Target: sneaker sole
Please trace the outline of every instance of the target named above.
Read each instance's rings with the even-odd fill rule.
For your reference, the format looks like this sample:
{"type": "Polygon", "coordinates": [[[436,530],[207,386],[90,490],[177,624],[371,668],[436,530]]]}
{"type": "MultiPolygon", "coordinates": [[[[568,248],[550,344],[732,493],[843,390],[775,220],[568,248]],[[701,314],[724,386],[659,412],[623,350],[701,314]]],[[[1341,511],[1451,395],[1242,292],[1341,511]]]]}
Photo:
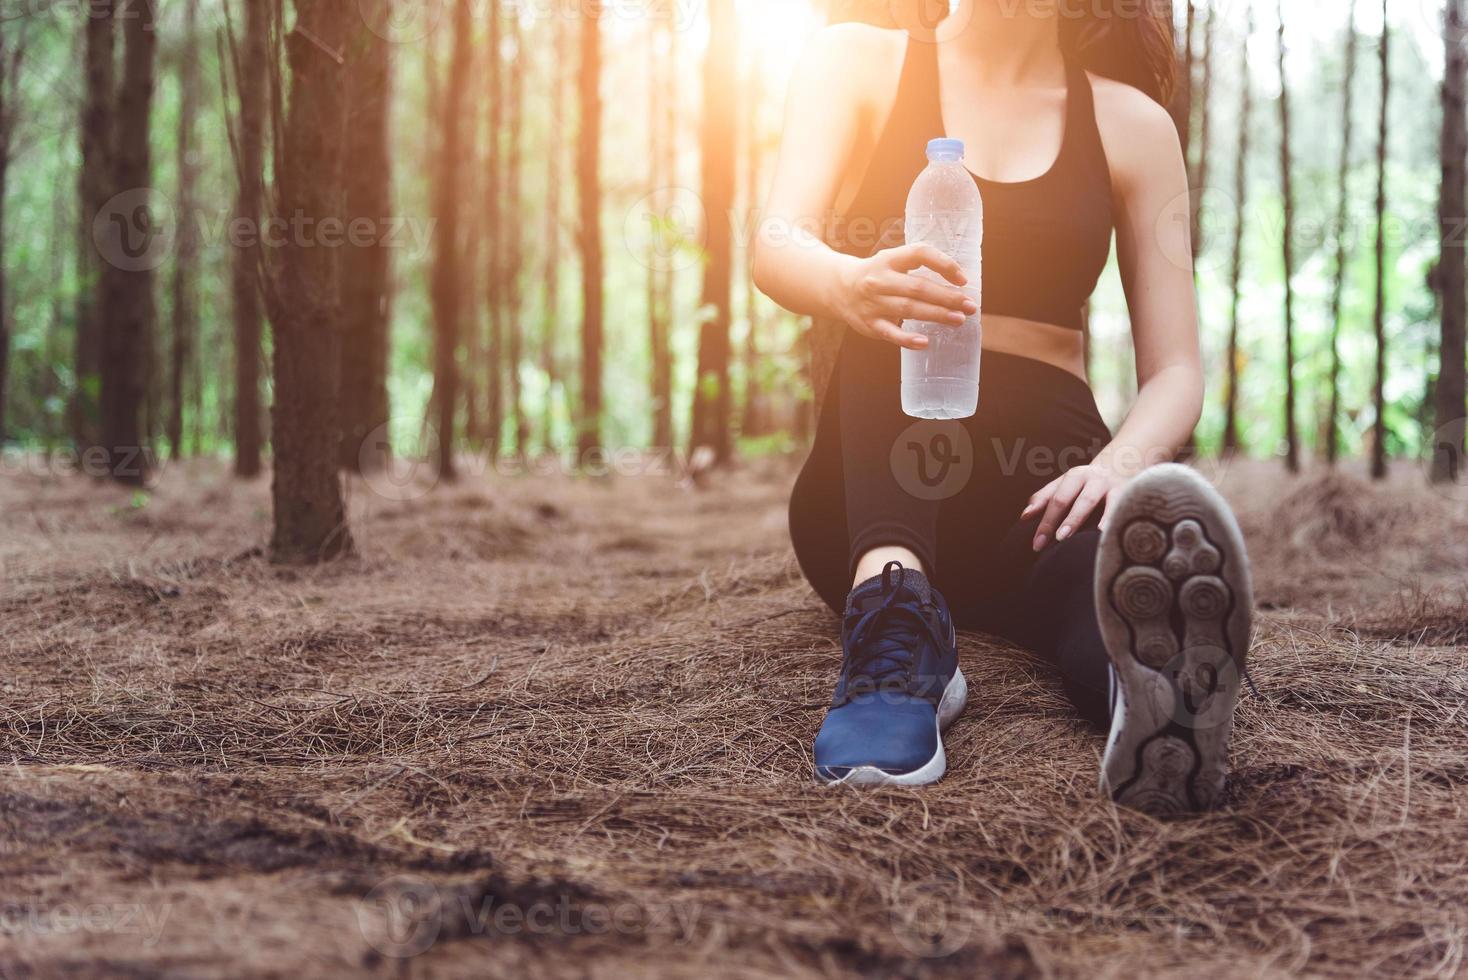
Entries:
{"type": "Polygon", "coordinates": [[[961,670],[956,669],[939,702],[936,720],[937,730],[937,746],[934,755],[922,767],[906,773],[891,773],[873,766],[855,766],[839,779],[824,779],[817,773],[817,780],[828,786],[878,786],[885,785],[912,786],[929,784],[941,779],[946,772],[946,757],[942,734],[964,710],[967,697],[967,683],[961,670]]]}
{"type": "Polygon", "coordinates": [[[1228,744],[1244,671],[1251,627],[1252,585],[1242,533],[1223,498],[1193,469],[1168,463],[1147,470],[1126,487],[1115,503],[1097,558],[1096,603],[1101,633],[1121,688],[1101,769],[1101,786],[1119,804],[1158,815],[1210,809],[1221,793],[1226,779],[1228,744]]]}

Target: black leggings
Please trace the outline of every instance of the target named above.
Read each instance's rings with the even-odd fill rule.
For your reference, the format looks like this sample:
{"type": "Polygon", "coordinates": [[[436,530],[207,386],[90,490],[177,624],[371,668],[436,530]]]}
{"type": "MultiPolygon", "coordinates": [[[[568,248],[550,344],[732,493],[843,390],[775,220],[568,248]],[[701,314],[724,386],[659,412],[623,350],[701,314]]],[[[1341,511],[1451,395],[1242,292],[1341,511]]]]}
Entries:
{"type": "Polygon", "coordinates": [[[1107,662],[1094,607],[1093,576],[1099,535],[1094,517],[1066,540],[1034,554],[1031,544],[1039,516],[1021,523],[1018,517],[1031,495],[1066,470],[1091,460],[1110,438],[1088,386],[1074,375],[1032,359],[984,351],[978,414],[962,421],[918,421],[901,413],[898,348],[849,332],[843,343],[811,453],[796,484],[790,506],[790,531],[802,572],[829,607],[841,613],[858,558],[877,546],[903,546],[914,552],[949,603],[959,628],[989,633],[1029,649],[1058,669],[1065,692],[1082,715],[1100,726],[1109,722],[1107,662]]]}

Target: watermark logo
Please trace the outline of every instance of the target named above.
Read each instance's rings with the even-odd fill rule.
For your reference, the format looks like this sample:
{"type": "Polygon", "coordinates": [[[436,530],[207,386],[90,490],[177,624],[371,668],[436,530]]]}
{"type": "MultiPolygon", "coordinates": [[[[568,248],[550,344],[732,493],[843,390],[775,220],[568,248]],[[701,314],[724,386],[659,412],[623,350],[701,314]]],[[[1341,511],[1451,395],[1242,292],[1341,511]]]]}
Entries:
{"type": "Polygon", "coordinates": [[[431,492],[439,482],[437,462],[440,448],[440,440],[436,428],[420,419],[408,416],[397,416],[376,427],[364,437],[358,451],[359,469],[369,490],[385,500],[401,502],[419,498],[431,492]]]}
{"type": "Polygon", "coordinates": [[[411,43],[424,39],[436,29],[441,20],[444,8],[444,0],[358,0],[358,11],[368,30],[389,43],[411,43]]]}
{"type": "Polygon", "coordinates": [[[892,473],[903,490],[918,499],[932,501],[947,499],[959,493],[969,482],[973,473],[975,452],[970,435],[963,424],[954,420],[918,420],[902,431],[892,445],[889,458],[892,473]]]}
{"type": "Polygon", "coordinates": [[[524,936],[563,937],[612,934],[634,936],[662,935],[681,945],[693,940],[702,907],[673,903],[645,905],[626,901],[602,901],[582,896],[574,891],[552,892],[531,887],[522,893],[495,877],[476,885],[445,886],[411,875],[393,875],[374,885],[356,906],[359,931],[369,946],[384,957],[402,960],[420,956],[446,935],[482,937],[524,936]]]}
{"type": "Polygon", "coordinates": [[[1402,5],[1406,8],[1405,13],[1432,36],[1437,37],[1450,44],[1461,45],[1468,43],[1468,22],[1461,13],[1462,7],[1453,1],[1444,4],[1444,0],[1403,0],[1402,5]]]}
{"type": "Polygon", "coordinates": [[[176,213],[165,195],[153,188],[134,188],[117,194],[107,201],[95,216],[92,225],[93,242],[100,256],[109,264],[123,271],[134,272],[154,270],[161,266],[171,252],[177,229],[176,213]]]}
{"type": "Polygon", "coordinates": [[[707,213],[700,195],[685,187],[665,187],[650,192],[638,200],[627,213],[623,229],[624,241],[630,253],[639,263],[652,270],[670,272],[688,268],[699,261],[699,251],[693,245],[699,241],[700,229],[707,226],[707,213]]]}
{"type": "Polygon", "coordinates": [[[1431,488],[1441,495],[1458,502],[1468,501],[1468,454],[1464,453],[1465,438],[1468,434],[1468,420],[1459,418],[1436,428],[1426,447],[1427,451],[1422,462],[1424,473],[1431,488]]]}
{"type": "Polygon", "coordinates": [[[405,875],[396,875],[377,883],[357,905],[358,928],[369,945],[380,954],[395,959],[408,959],[427,951],[437,941],[443,926],[443,905],[439,889],[430,882],[405,875]]]}
{"type": "Polygon", "coordinates": [[[1231,253],[1227,248],[1215,247],[1231,239],[1236,223],[1240,220],[1236,199],[1229,193],[1214,187],[1202,187],[1183,192],[1170,199],[1159,212],[1154,228],[1155,239],[1164,255],[1177,268],[1201,272],[1214,271],[1231,260],[1231,253]],[[1197,241],[1191,240],[1194,229],[1197,233],[1197,241]]]}
{"type": "Polygon", "coordinates": [[[889,911],[889,921],[894,936],[903,949],[912,955],[925,958],[940,958],[949,956],[961,949],[971,937],[972,925],[964,912],[974,904],[957,878],[938,876],[898,886],[889,911]]]}

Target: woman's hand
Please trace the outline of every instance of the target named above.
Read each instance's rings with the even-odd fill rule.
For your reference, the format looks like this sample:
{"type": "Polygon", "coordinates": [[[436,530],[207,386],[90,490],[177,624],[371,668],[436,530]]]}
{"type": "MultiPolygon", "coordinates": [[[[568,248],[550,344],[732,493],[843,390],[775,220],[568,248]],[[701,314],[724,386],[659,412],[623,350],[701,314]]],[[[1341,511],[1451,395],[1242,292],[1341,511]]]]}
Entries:
{"type": "Polygon", "coordinates": [[[1038,552],[1053,540],[1062,542],[1087,521],[1097,507],[1101,508],[1101,528],[1107,524],[1105,512],[1111,494],[1129,479],[1105,463],[1098,460],[1069,470],[1034,494],[1021,514],[1021,520],[1025,520],[1044,510],[1033,541],[1033,549],[1038,552]]]}
{"type": "Polygon", "coordinates": [[[901,325],[905,319],[960,326],[977,311],[976,304],[960,288],[968,283],[958,263],[939,250],[928,245],[906,245],[878,252],[869,258],[854,260],[841,269],[832,305],[847,324],[862,334],[915,350],[925,349],[929,339],[921,334],[904,331],[901,325]],[[949,284],[913,275],[914,271],[925,267],[941,275],[949,284]]]}

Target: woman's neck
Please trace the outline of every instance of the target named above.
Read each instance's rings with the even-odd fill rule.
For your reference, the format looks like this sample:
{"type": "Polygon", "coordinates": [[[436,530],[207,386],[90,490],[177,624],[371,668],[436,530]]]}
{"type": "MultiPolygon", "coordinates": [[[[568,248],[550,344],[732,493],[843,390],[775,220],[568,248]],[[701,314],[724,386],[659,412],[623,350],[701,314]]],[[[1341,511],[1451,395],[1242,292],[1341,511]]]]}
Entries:
{"type": "Polygon", "coordinates": [[[998,84],[1013,84],[1052,74],[1062,63],[1057,15],[1049,5],[1028,0],[960,0],[939,33],[941,43],[958,53],[981,80],[998,84]]]}

